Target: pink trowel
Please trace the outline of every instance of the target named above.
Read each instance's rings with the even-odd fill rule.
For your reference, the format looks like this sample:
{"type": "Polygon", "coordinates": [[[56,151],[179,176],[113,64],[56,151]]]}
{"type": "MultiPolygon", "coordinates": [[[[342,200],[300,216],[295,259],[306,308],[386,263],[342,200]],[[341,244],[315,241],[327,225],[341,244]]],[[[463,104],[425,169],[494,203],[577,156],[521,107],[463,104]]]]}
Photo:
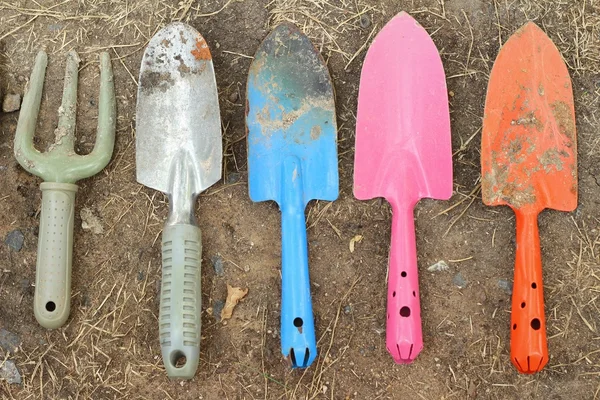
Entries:
{"type": "Polygon", "coordinates": [[[413,214],[414,207],[421,198],[449,199],[452,193],[452,155],[449,111],[444,69],[437,49],[427,32],[408,13],[402,12],[390,21],[375,38],[368,51],[362,70],[358,101],[354,179],[354,196],[361,200],[383,197],[392,205],[392,219],[387,308],[386,346],[397,363],[411,363],[423,348],[420,309],[415,229],[413,214]]]}

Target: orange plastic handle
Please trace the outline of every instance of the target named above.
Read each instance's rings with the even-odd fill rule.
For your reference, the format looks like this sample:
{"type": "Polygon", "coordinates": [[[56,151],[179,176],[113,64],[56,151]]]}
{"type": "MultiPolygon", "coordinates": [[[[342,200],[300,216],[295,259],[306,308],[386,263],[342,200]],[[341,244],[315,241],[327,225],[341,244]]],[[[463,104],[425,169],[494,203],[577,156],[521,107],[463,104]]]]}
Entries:
{"type": "Polygon", "coordinates": [[[511,327],[511,360],[520,373],[533,374],[544,368],[549,359],[547,346],[543,291],[541,252],[538,225],[538,210],[516,210],[516,226],[517,230],[516,243],[516,257],[514,281],[512,300],[511,327]]]}

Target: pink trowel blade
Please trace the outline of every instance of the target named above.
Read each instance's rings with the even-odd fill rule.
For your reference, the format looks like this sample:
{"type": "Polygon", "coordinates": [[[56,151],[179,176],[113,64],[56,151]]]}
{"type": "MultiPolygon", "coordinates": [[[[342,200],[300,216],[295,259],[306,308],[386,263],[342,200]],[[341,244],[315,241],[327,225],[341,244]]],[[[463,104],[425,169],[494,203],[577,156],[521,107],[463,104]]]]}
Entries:
{"type": "Polygon", "coordinates": [[[389,267],[386,340],[387,348],[397,363],[411,363],[423,348],[420,309],[416,244],[413,213],[415,204],[423,197],[448,200],[452,193],[452,155],[448,101],[444,70],[437,48],[426,31],[407,13],[402,12],[392,19],[375,38],[368,51],[362,70],[358,102],[354,180],[354,193],[356,198],[363,200],[379,197],[387,198],[392,208],[392,228],[389,267]]]}

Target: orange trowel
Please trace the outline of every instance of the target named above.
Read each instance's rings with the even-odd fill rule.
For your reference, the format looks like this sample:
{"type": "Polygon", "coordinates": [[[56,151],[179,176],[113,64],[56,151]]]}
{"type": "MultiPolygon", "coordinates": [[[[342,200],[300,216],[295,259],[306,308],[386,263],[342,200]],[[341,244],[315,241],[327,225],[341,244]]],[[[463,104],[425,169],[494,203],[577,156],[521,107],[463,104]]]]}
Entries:
{"type": "Polygon", "coordinates": [[[540,371],[548,361],[542,278],[541,250],[538,228],[538,214],[547,208],[563,211],[573,211],[577,205],[577,155],[574,104],[570,76],[561,55],[549,37],[534,23],[530,22],[518,30],[501,49],[491,72],[484,113],[481,156],[483,201],[487,205],[509,205],[516,214],[516,256],[511,318],[511,361],[520,372],[531,374],[540,371]]]}

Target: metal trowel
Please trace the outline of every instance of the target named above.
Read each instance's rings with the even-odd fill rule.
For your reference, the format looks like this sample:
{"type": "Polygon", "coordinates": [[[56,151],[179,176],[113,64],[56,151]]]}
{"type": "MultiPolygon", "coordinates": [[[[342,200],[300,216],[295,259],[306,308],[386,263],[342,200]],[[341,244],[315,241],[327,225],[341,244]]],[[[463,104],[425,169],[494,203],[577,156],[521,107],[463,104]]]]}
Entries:
{"type": "Polygon", "coordinates": [[[250,196],[253,201],[275,200],[279,206],[282,214],[282,287],[281,342],[283,355],[289,359],[293,367],[308,367],[316,357],[316,345],[309,279],[306,225],[304,211],[309,201],[313,199],[332,201],[338,197],[338,175],[336,142],[337,134],[333,88],[327,68],[322,58],[309,39],[292,24],[283,24],[276,27],[266,38],[258,49],[250,68],[247,86],[247,109],[249,189],[250,196]]]}
{"type": "Polygon", "coordinates": [[[204,38],[194,29],[184,23],[174,23],[164,28],[153,37],[146,48],[141,65],[137,100],[136,135],[136,160],[137,180],[142,184],[165,193],[169,198],[169,214],[162,233],[162,282],[159,317],[161,351],[167,374],[172,378],[192,379],[198,366],[201,319],[201,233],[194,214],[197,195],[221,179],[222,148],[220,116],[217,89],[211,54],[204,38]]]}

